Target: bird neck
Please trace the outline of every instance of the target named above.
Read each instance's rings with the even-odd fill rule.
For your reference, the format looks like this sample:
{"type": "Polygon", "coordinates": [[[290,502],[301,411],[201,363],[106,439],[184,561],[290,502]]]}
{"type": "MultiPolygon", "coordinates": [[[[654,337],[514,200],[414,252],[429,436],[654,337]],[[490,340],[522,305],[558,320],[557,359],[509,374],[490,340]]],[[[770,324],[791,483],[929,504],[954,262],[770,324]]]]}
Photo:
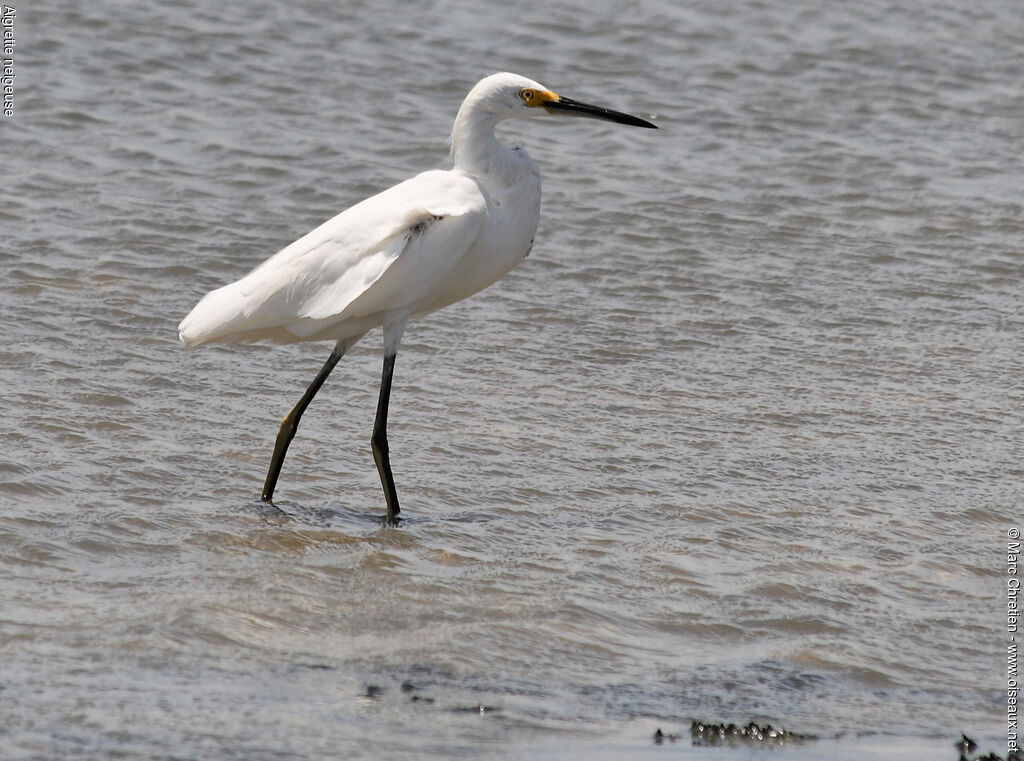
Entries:
{"type": "Polygon", "coordinates": [[[506,150],[496,138],[494,132],[495,126],[501,120],[499,116],[467,102],[460,108],[454,123],[451,139],[451,154],[453,167],[467,172],[488,174],[501,170],[506,150]]]}

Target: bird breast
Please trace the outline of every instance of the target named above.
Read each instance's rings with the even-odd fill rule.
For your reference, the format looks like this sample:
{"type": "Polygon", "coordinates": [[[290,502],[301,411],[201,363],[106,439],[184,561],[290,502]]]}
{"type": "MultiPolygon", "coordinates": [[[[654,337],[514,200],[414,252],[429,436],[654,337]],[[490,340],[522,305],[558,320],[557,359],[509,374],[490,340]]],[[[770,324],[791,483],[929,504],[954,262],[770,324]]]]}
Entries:
{"type": "Polygon", "coordinates": [[[429,300],[425,301],[417,311],[418,315],[431,312],[465,298],[491,285],[523,261],[529,252],[538,226],[541,194],[539,173],[534,163],[526,157],[528,164],[523,162],[521,171],[509,182],[507,175],[499,183],[488,177],[473,177],[480,187],[487,203],[487,216],[477,240],[429,300]]]}

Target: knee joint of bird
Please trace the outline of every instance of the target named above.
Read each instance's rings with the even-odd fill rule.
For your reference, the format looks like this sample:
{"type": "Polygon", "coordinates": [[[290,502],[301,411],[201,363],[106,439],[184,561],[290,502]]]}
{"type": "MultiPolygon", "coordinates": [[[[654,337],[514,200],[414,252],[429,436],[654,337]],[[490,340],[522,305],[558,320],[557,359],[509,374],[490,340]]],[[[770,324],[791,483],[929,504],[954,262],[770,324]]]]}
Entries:
{"type": "Polygon", "coordinates": [[[293,416],[290,414],[283,417],[279,433],[279,436],[282,435],[286,437],[290,440],[295,434],[297,430],[297,422],[293,416]]]}

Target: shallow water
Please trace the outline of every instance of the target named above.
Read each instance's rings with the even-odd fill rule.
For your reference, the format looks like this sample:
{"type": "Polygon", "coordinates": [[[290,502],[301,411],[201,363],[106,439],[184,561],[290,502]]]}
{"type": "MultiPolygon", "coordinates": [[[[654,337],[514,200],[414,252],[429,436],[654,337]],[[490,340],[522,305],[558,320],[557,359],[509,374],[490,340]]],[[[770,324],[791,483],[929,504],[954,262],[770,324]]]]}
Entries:
{"type": "Polygon", "coordinates": [[[217,9],[186,2],[147,7],[49,2],[17,10],[16,116],[2,121],[0,377],[4,406],[0,486],[0,734],[7,758],[410,758],[735,757],[748,751],[654,747],[654,728],[685,733],[691,719],[768,722],[823,739],[784,752],[783,758],[953,757],[952,742],[965,730],[987,750],[1005,750],[1005,536],[1021,514],[1024,234],[1024,33],[1016,3],[806,2],[642,3],[625,15],[610,3],[539,4],[518,0],[484,13],[473,3],[299,3],[217,9]],[[380,526],[383,501],[368,444],[380,367],[379,335],[368,336],[339,366],[304,419],[278,486],[280,513],[257,502],[278,423],[327,356],[329,345],[180,348],[175,325],[199,298],[366,194],[445,161],[445,138],[461,98],[477,78],[503,68],[536,78],[560,92],[656,119],[659,133],[583,121],[509,124],[502,137],[521,141],[542,167],[546,191],[537,243],[527,263],[483,294],[411,325],[397,363],[390,443],[405,518],[397,530],[380,526]]]}

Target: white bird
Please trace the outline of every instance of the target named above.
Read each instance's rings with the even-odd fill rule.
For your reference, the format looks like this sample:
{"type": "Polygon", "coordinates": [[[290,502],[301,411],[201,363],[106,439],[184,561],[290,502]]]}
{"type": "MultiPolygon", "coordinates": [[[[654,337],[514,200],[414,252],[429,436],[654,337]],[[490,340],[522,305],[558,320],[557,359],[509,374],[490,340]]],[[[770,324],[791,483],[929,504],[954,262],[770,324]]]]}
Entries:
{"type": "Polygon", "coordinates": [[[371,446],[385,495],[388,522],[396,523],[400,508],[390,464],[386,425],[394,362],[407,321],[471,296],[504,276],[529,254],[538,224],[541,191],[538,165],[520,148],[504,146],[495,139],[494,127],[505,119],[551,115],[584,116],[651,129],[657,126],[637,117],[561,97],[535,81],[510,73],[500,73],[484,78],[471,89],[457,113],[451,137],[452,169],[423,172],[347,209],[280,251],[240,280],[208,293],[179,324],[179,337],[188,347],[213,342],[243,342],[267,339],[282,343],[325,340],[336,342],[333,351],[296,406],[283,418],[262,493],[262,501],[271,502],[284,457],[304,411],[345,352],[372,328],[383,326],[384,364],[371,446]]]}

